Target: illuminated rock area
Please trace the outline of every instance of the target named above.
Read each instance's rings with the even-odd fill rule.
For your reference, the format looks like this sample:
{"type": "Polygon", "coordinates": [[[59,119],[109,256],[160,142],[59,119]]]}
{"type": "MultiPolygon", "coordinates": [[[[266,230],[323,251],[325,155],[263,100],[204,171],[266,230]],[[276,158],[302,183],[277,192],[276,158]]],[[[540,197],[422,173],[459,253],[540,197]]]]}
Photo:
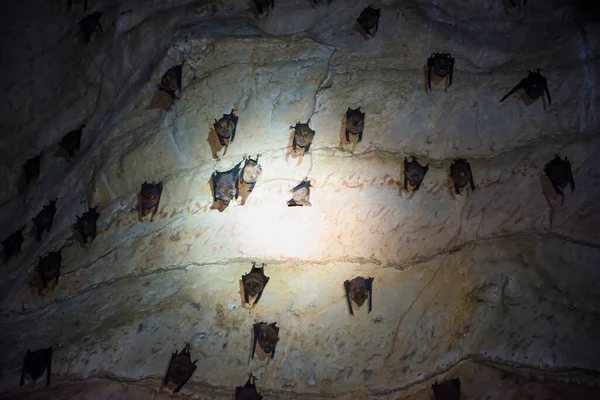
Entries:
{"type": "Polygon", "coordinates": [[[1,311],[0,318],[0,397],[10,399],[165,399],[173,397],[161,384],[172,352],[189,342],[198,369],[176,397],[195,399],[228,399],[252,372],[265,399],[432,399],[431,384],[460,376],[463,399],[596,399],[600,376],[600,105],[597,91],[600,24],[594,10],[530,0],[521,14],[505,11],[501,1],[384,1],[371,3],[382,10],[378,34],[367,41],[354,29],[354,22],[368,2],[336,0],[313,9],[309,0],[277,0],[269,17],[256,20],[245,1],[91,1],[86,12],[78,1],[67,12],[65,2],[32,1],[13,4],[5,16],[3,94],[0,174],[11,184],[0,187],[1,240],[26,225],[21,253],[0,268],[1,311]],[[244,206],[233,203],[222,212],[212,209],[211,173],[230,169],[245,157],[259,154],[263,172],[244,206]],[[25,351],[53,346],[52,385],[18,386],[25,351]],[[183,62],[182,90],[171,111],[147,108],[164,71],[183,62]],[[553,104],[541,99],[526,106],[517,95],[498,101],[535,67],[546,77],[553,104]],[[445,92],[443,82],[426,92],[424,67],[431,52],[450,52],[456,59],[453,83],[445,92]],[[240,276],[250,271],[253,261],[266,264],[265,274],[271,278],[258,305],[245,310],[240,276]],[[372,313],[364,305],[350,316],[342,283],[357,276],[374,277],[372,313]],[[214,159],[209,134],[213,121],[234,108],[239,118],[235,140],[214,159]],[[556,153],[571,160],[576,189],[558,197],[543,170],[556,153]],[[38,258],[63,247],[59,284],[39,294],[34,284],[38,258]],[[253,323],[278,322],[280,340],[273,360],[260,352],[251,360],[253,323]],[[136,209],[142,182],[161,182],[165,185],[156,218],[139,220],[136,209]],[[74,238],[71,226],[92,205],[100,209],[97,238],[85,248],[74,238]],[[449,175],[450,162],[459,157],[469,160],[477,189],[455,194],[449,175]],[[290,126],[308,121],[316,133],[310,152],[300,159],[289,154],[292,139],[290,126]],[[403,160],[412,155],[429,168],[419,192],[410,193],[403,190],[403,160]],[[355,145],[343,143],[346,109],[360,107],[366,113],[364,139],[355,145]],[[101,9],[103,33],[86,45],[74,36],[79,18],[101,9]],[[31,219],[55,197],[57,210],[51,231],[35,243],[31,219]],[[54,155],[64,134],[85,123],[80,151],[69,161],[54,155]],[[24,161],[42,152],[40,177],[19,194],[17,188],[24,161]],[[311,207],[287,207],[291,188],[307,177],[311,182],[311,207]]]}

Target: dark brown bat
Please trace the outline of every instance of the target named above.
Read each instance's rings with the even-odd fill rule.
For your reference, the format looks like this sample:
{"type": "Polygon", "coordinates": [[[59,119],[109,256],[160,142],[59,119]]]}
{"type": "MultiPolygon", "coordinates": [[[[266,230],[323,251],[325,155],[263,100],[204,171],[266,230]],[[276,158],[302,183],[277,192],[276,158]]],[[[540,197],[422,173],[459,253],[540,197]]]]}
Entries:
{"type": "Polygon", "coordinates": [[[86,16],[79,21],[79,26],[82,34],[83,34],[85,42],[90,42],[93,34],[98,32],[103,33],[103,30],[101,26],[99,21],[101,16],[102,16],[103,12],[95,12],[86,16]]]}
{"type": "Polygon", "coordinates": [[[176,94],[177,92],[181,93],[182,87],[182,67],[184,63],[183,61],[180,65],[173,66],[165,72],[161,79],[161,83],[156,87],[160,90],[167,92],[174,99],[178,98],[176,94]]]}
{"type": "Polygon", "coordinates": [[[468,184],[470,184],[471,189],[475,191],[475,186],[474,182],[471,168],[469,162],[464,159],[458,158],[460,159],[453,160],[450,167],[450,175],[453,181],[456,194],[461,196],[460,189],[465,187],[468,184]]]}
{"type": "Polygon", "coordinates": [[[51,379],[52,347],[41,349],[34,351],[27,350],[22,369],[20,382],[20,386],[23,386],[25,382],[25,376],[28,375],[34,384],[46,371],[46,386],[50,386],[51,379]]]}
{"type": "Polygon", "coordinates": [[[381,11],[381,9],[376,9],[370,6],[369,6],[363,10],[357,19],[357,22],[367,35],[374,37],[376,32],[378,31],[379,22],[381,11]]]}
{"type": "Polygon", "coordinates": [[[56,203],[58,199],[57,197],[56,199],[51,201],[48,205],[44,206],[42,210],[32,219],[35,225],[36,230],[35,235],[35,241],[40,243],[43,232],[46,231],[50,232],[52,225],[54,216],[56,212],[56,203]]]}
{"type": "Polygon", "coordinates": [[[436,380],[435,384],[431,386],[435,396],[435,400],[460,400],[460,378],[455,378],[448,380],[444,381],[439,385],[436,380]]]}
{"type": "Polygon", "coordinates": [[[235,394],[235,400],[260,400],[264,397],[257,391],[255,383],[255,379],[252,374],[249,374],[249,378],[245,385],[240,387],[236,387],[235,394]]]}
{"type": "Polygon", "coordinates": [[[416,157],[412,156],[412,160],[409,162],[405,156],[404,165],[404,189],[408,191],[407,183],[411,183],[409,184],[414,187],[413,191],[417,192],[428,170],[428,164],[425,166],[421,166],[416,157]]]}
{"type": "Polygon", "coordinates": [[[549,105],[551,105],[551,97],[547,85],[547,79],[539,73],[540,69],[537,69],[537,71],[528,70],[528,76],[524,78],[510,91],[503,97],[501,98],[500,102],[502,102],[507,98],[518,91],[519,89],[523,89],[526,94],[531,100],[535,100],[543,96],[544,92],[546,93],[548,100],[549,105]]]}
{"type": "Polygon", "coordinates": [[[97,221],[100,215],[95,206],[94,208],[90,208],[87,212],[83,213],[81,217],[77,216],[77,222],[73,226],[81,236],[83,243],[88,243],[88,237],[91,238],[90,242],[94,240],[96,236],[97,226],[97,221]]]}
{"type": "Polygon", "coordinates": [[[59,280],[61,263],[62,263],[62,249],[57,250],[59,251],[54,252],[50,252],[44,257],[39,257],[40,259],[37,267],[37,271],[41,277],[42,285],[40,289],[40,296],[43,288],[48,288],[48,283],[54,280],[54,284],[57,285],[59,280]]]}
{"type": "MultiPolygon", "coordinates": [[[[311,4],[311,5],[313,8],[317,8],[319,5],[320,0],[310,0],[311,4]]],[[[327,4],[331,4],[332,0],[328,0],[327,3],[327,4]]]]}
{"type": "Polygon", "coordinates": [[[372,312],[372,285],[374,278],[356,277],[350,281],[346,280],[344,284],[347,302],[349,307],[350,314],[354,315],[352,304],[353,300],[360,308],[368,298],[368,312],[372,312]]]}
{"type": "Polygon", "coordinates": [[[222,146],[227,146],[234,141],[238,120],[238,116],[235,115],[235,109],[231,109],[233,110],[228,114],[223,114],[222,118],[218,120],[215,119],[215,123],[213,125],[218,137],[219,141],[222,146]]]}
{"type": "Polygon", "coordinates": [[[270,354],[270,359],[274,358],[276,347],[279,340],[278,334],[280,329],[276,325],[276,323],[268,324],[265,322],[261,322],[253,325],[254,334],[254,338],[252,350],[252,359],[254,359],[255,352],[257,343],[263,350],[266,354],[270,354]]]}
{"type": "Polygon", "coordinates": [[[294,151],[299,147],[303,149],[303,154],[308,153],[316,132],[309,127],[310,119],[304,124],[298,123],[294,126],[289,127],[294,130],[294,135],[293,140],[292,147],[294,151]]]}
{"type": "Polygon", "coordinates": [[[160,200],[162,195],[163,187],[163,182],[154,183],[148,183],[145,181],[142,185],[141,190],[140,203],[140,207],[142,218],[152,212],[152,219],[158,211],[160,200]]]}
{"type": "Polygon", "coordinates": [[[361,112],[360,107],[354,110],[349,108],[346,113],[345,137],[347,142],[350,142],[349,134],[358,135],[357,143],[360,143],[362,140],[364,128],[365,113],[361,112]]]}
{"type": "Polygon", "coordinates": [[[249,157],[247,157],[241,171],[240,178],[241,183],[248,185],[248,191],[251,192],[254,188],[259,177],[262,172],[262,168],[258,161],[260,155],[256,155],[256,159],[252,159],[249,157]]]}
{"type": "Polygon", "coordinates": [[[84,11],[86,11],[88,6],[88,0],[67,0],[67,12],[72,7],[73,3],[79,3],[83,2],[84,4],[83,12],[84,11]]]}
{"type": "Polygon", "coordinates": [[[190,345],[187,343],[180,353],[176,351],[172,354],[166,375],[163,382],[165,386],[173,385],[177,386],[173,389],[173,393],[178,393],[192,376],[197,367],[196,364],[197,360],[191,361],[190,345]]]}
{"type": "Polygon", "coordinates": [[[80,148],[81,139],[82,131],[85,125],[81,125],[76,129],[68,132],[61,140],[58,144],[69,154],[69,158],[72,158],[75,154],[80,148]]]}
{"type": "Polygon", "coordinates": [[[448,83],[447,87],[451,86],[453,81],[453,72],[454,68],[455,58],[451,57],[451,53],[433,53],[428,59],[427,63],[428,71],[427,76],[429,89],[431,90],[431,76],[432,72],[436,75],[441,78],[446,78],[446,82],[448,83]]]}
{"type": "Polygon", "coordinates": [[[18,255],[21,251],[21,247],[24,240],[22,232],[24,228],[23,226],[22,228],[8,236],[7,238],[2,241],[3,250],[3,263],[6,264],[13,256],[18,255]]]}
{"type": "Polygon", "coordinates": [[[557,194],[564,197],[564,192],[563,190],[569,183],[573,193],[575,185],[570,162],[567,157],[562,160],[557,153],[554,159],[547,163],[544,170],[551,182],[557,194]]]}
{"type": "Polygon", "coordinates": [[[304,180],[292,189],[293,194],[293,198],[287,202],[288,207],[295,206],[311,206],[311,203],[309,202],[310,196],[310,189],[311,185],[310,181],[304,180]]]}
{"type": "Polygon", "coordinates": [[[267,284],[270,278],[264,275],[264,270],[265,264],[263,263],[261,267],[257,268],[255,262],[252,262],[252,267],[251,272],[242,276],[242,280],[244,293],[244,299],[246,304],[250,304],[250,297],[256,297],[256,298],[253,304],[257,304],[260,299],[267,284]]]}
{"type": "Polygon", "coordinates": [[[40,172],[40,164],[41,158],[43,151],[36,156],[27,160],[23,166],[23,170],[26,184],[28,183],[33,179],[39,178],[40,172]]]}
{"type": "MultiPolygon", "coordinates": [[[[240,168],[244,160],[242,161],[229,170],[224,172],[215,171],[212,176],[212,183],[214,195],[213,202],[221,201],[225,207],[230,203],[232,199],[237,199],[239,195],[239,180],[240,168]]],[[[221,211],[225,208],[219,210],[221,211]]]]}
{"type": "Polygon", "coordinates": [[[270,15],[271,10],[274,8],[274,0],[253,0],[259,14],[263,14],[266,10],[267,16],[270,15]]]}

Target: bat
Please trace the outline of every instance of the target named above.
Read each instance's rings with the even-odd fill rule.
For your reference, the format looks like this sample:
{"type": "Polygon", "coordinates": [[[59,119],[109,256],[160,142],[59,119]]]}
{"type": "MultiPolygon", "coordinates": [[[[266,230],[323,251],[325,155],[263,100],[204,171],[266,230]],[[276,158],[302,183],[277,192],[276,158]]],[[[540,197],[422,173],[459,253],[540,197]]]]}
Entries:
{"type": "Polygon", "coordinates": [[[40,296],[43,289],[48,288],[48,285],[53,279],[56,286],[58,283],[60,273],[60,269],[62,261],[62,249],[57,250],[59,251],[54,252],[50,252],[44,257],[40,257],[37,269],[42,281],[42,287],[40,287],[38,292],[40,296]]]}
{"type": "Polygon", "coordinates": [[[310,197],[310,189],[311,185],[310,181],[304,180],[292,189],[293,194],[293,198],[287,202],[288,207],[297,206],[313,206],[309,201],[310,197]]]}
{"type": "Polygon", "coordinates": [[[23,165],[23,170],[26,184],[28,183],[33,179],[39,178],[40,172],[40,164],[41,158],[43,151],[36,156],[27,160],[23,165]]]}
{"type": "Polygon", "coordinates": [[[358,24],[364,31],[368,36],[374,37],[376,32],[378,31],[379,22],[381,11],[381,9],[376,9],[370,6],[369,6],[363,10],[357,19],[358,24]]]}
{"type": "Polygon", "coordinates": [[[7,238],[2,241],[2,245],[4,250],[3,259],[3,263],[6,264],[14,256],[20,253],[22,244],[24,240],[22,232],[24,228],[23,226],[22,228],[8,236],[7,238]]]}
{"type": "Polygon", "coordinates": [[[181,94],[182,86],[182,67],[185,61],[178,65],[174,66],[167,70],[161,79],[161,83],[157,86],[158,90],[161,90],[169,94],[174,100],[178,98],[176,94],[178,90],[181,94]]]}
{"type": "MultiPolygon", "coordinates": [[[[224,172],[215,171],[212,176],[212,183],[214,195],[213,199],[214,202],[221,201],[224,207],[228,206],[232,199],[237,199],[239,195],[239,179],[240,167],[244,160],[242,161],[229,170],[224,172]]],[[[219,210],[221,211],[225,208],[221,208],[219,210]]]]}
{"type": "Polygon", "coordinates": [[[274,7],[274,0],[253,0],[259,14],[263,14],[266,10],[267,12],[267,17],[269,16],[271,11],[274,7]]]}
{"type": "Polygon", "coordinates": [[[275,354],[276,346],[279,339],[278,335],[279,329],[276,325],[276,323],[268,324],[264,322],[253,324],[254,336],[252,351],[252,359],[254,359],[255,352],[257,343],[263,350],[267,355],[270,354],[270,358],[273,359],[275,354]]]}
{"type": "Polygon", "coordinates": [[[255,160],[250,157],[245,158],[244,166],[242,168],[240,178],[241,183],[247,185],[249,193],[253,190],[259,177],[262,172],[262,168],[258,161],[260,155],[257,155],[255,160]]]}
{"type": "Polygon", "coordinates": [[[457,195],[461,195],[460,189],[465,187],[468,184],[470,184],[471,189],[475,191],[475,186],[471,169],[469,162],[464,159],[460,159],[453,160],[450,167],[450,175],[454,183],[455,191],[457,195]]]}
{"type": "Polygon", "coordinates": [[[94,240],[96,236],[97,225],[97,221],[100,215],[98,212],[96,207],[90,208],[87,212],[83,213],[81,217],[77,216],[77,222],[72,226],[81,236],[83,243],[88,244],[88,237],[91,238],[90,242],[94,240]]]}
{"type": "Polygon", "coordinates": [[[51,201],[47,206],[43,206],[43,209],[31,220],[34,222],[36,230],[35,235],[35,241],[40,243],[43,232],[46,231],[50,232],[52,225],[54,216],[56,212],[56,203],[58,199],[57,197],[56,199],[51,201]]]}
{"type": "Polygon", "coordinates": [[[176,385],[176,386],[172,393],[178,393],[192,376],[197,367],[195,364],[199,360],[191,361],[190,345],[187,342],[185,346],[179,353],[176,351],[172,354],[167,371],[166,375],[163,382],[165,386],[176,385]]]}
{"type": "Polygon", "coordinates": [[[575,186],[570,162],[567,157],[562,160],[557,153],[554,159],[547,163],[544,170],[551,182],[557,194],[561,196],[564,196],[563,188],[566,188],[567,184],[570,184],[573,194],[575,186]]]}
{"type": "Polygon", "coordinates": [[[255,383],[255,379],[252,374],[249,374],[249,378],[245,385],[240,387],[236,387],[235,394],[235,400],[260,400],[264,397],[257,391],[255,383]]]}
{"type": "Polygon", "coordinates": [[[161,197],[163,190],[163,182],[161,181],[157,183],[150,183],[150,184],[145,181],[142,185],[141,191],[140,202],[140,207],[142,218],[152,212],[151,220],[155,216],[158,210],[161,197]]]}
{"type": "Polygon", "coordinates": [[[358,135],[357,143],[360,143],[362,140],[364,127],[365,113],[361,112],[360,107],[354,110],[349,108],[346,113],[345,137],[348,144],[350,141],[349,134],[358,135]]]}
{"type": "Polygon", "coordinates": [[[264,275],[264,270],[265,264],[263,263],[261,267],[257,268],[255,262],[252,262],[252,267],[251,272],[242,276],[242,280],[244,293],[244,299],[246,304],[250,304],[249,298],[257,296],[253,304],[253,305],[257,304],[260,299],[267,284],[270,278],[264,275]]]}
{"type": "Polygon", "coordinates": [[[34,384],[46,371],[46,386],[49,386],[51,382],[51,371],[52,355],[53,351],[51,346],[50,348],[41,349],[34,351],[30,351],[28,348],[24,360],[20,381],[20,386],[23,386],[25,381],[25,376],[28,375],[34,384]]]}
{"type": "Polygon", "coordinates": [[[405,156],[404,165],[404,189],[408,191],[407,184],[410,183],[410,185],[414,187],[413,191],[417,192],[428,170],[428,164],[424,167],[420,165],[416,158],[417,157],[412,156],[412,160],[409,162],[405,156]]]}
{"type": "Polygon", "coordinates": [[[372,285],[374,278],[370,277],[366,279],[362,277],[356,277],[350,281],[346,280],[344,284],[347,302],[349,307],[350,314],[354,315],[352,304],[353,300],[360,308],[364,303],[368,298],[368,312],[372,312],[372,285]]]}
{"type": "Polygon", "coordinates": [[[223,114],[222,118],[218,120],[215,119],[213,126],[218,137],[219,141],[222,146],[227,146],[234,141],[238,120],[238,116],[235,115],[235,109],[232,109],[229,114],[223,114]],[[226,141],[230,141],[227,143],[226,141]]]}
{"type": "Polygon", "coordinates": [[[436,75],[441,78],[446,78],[448,84],[446,88],[452,85],[453,79],[453,73],[455,58],[451,57],[451,53],[433,53],[428,59],[427,63],[428,71],[427,77],[428,81],[428,86],[431,91],[431,76],[432,72],[436,75]]]}
{"type": "Polygon", "coordinates": [[[103,33],[103,30],[99,21],[100,18],[103,12],[96,12],[86,16],[79,21],[80,30],[84,37],[85,42],[90,42],[93,34],[98,32],[103,33]]]}
{"type": "Polygon", "coordinates": [[[309,127],[310,119],[304,124],[298,123],[294,126],[289,127],[294,130],[294,135],[293,140],[292,147],[294,151],[299,147],[304,150],[302,154],[308,153],[316,132],[309,127]]]}
{"type": "Polygon", "coordinates": [[[547,85],[547,78],[540,74],[539,69],[535,71],[528,70],[528,76],[524,78],[499,101],[502,102],[507,98],[518,91],[519,89],[523,89],[528,97],[532,100],[535,100],[543,96],[544,92],[546,93],[548,100],[549,105],[551,105],[551,97],[547,85]]]}
{"type": "Polygon", "coordinates": [[[80,127],[74,130],[68,132],[61,140],[58,144],[69,154],[69,158],[72,158],[75,154],[80,148],[80,146],[82,131],[85,125],[81,125],[80,127]]]}
{"type": "Polygon", "coordinates": [[[448,380],[444,381],[439,385],[436,380],[435,384],[431,386],[433,390],[436,400],[460,400],[460,378],[455,378],[448,380]]]}

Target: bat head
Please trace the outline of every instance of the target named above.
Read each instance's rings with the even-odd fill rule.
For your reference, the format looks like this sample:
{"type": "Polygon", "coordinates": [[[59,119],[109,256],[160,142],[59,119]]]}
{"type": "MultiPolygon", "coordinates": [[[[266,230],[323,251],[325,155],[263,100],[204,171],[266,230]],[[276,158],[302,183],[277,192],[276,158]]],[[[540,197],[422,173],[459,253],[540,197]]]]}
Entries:
{"type": "Polygon", "coordinates": [[[471,171],[470,164],[465,160],[460,158],[453,161],[451,165],[451,179],[461,187],[465,187],[471,178],[471,171]]]}
{"type": "Polygon", "coordinates": [[[264,288],[264,280],[261,274],[257,272],[252,272],[252,273],[245,275],[243,281],[244,290],[248,293],[248,295],[252,297],[256,296],[261,293],[264,288]]]}
{"type": "Polygon", "coordinates": [[[279,328],[277,327],[275,322],[269,325],[265,324],[262,325],[259,333],[258,342],[261,347],[266,354],[271,353],[275,348],[279,340],[278,335],[279,328]]]}
{"type": "Polygon", "coordinates": [[[365,113],[361,112],[360,107],[355,110],[348,108],[346,115],[346,129],[354,134],[358,134],[364,130],[364,123],[365,113]]]}
{"type": "Polygon", "coordinates": [[[42,280],[43,286],[47,288],[47,283],[57,278],[59,274],[62,258],[61,250],[54,252],[50,252],[44,257],[40,257],[37,270],[42,280]]]}
{"type": "Polygon", "coordinates": [[[350,294],[353,301],[360,307],[362,306],[369,296],[369,291],[367,287],[366,280],[364,277],[357,277],[350,281],[350,294]]]}
{"type": "Polygon", "coordinates": [[[309,127],[310,120],[304,124],[298,123],[291,128],[294,129],[294,134],[297,146],[304,148],[311,144],[316,133],[316,132],[309,127]]]}
{"type": "Polygon", "coordinates": [[[80,149],[80,145],[82,133],[82,131],[85,126],[85,124],[74,130],[70,131],[64,136],[58,144],[65,149],[72,158],[73,154],[80,149]]]}
{"type": "Polygon", "coordinates": [[[162,182],[156,183],[151,183],[143,182],[141,190],[141,196],[142,214],[145,215],[154,207],[158,204],[162,191],[163,187],[162,182]]]}
{"type": "Polygon", "coordinates": [[[51,361],[52,355],[52,347],[50,347],[45,349],[41,349],[34,351],[27,350],[24,360],[23,368],[25,372],[29,374],[33,381],[36,381],[46,370],[51,361]]]}
{"type": "Polygon", "coordinates": [[[161,89],[174,94],[177,90],[181,91],[181,79],[183,62],[182,64],[174,66],[168,69],[165,73],[161,79],[161,83],[157,86],[161,89]]]}
{"type": "Polygon", "coordinates": [[[370,6],[369,6],[363,10],[357,19],[362,28],[366,31],[370,33],[370,30],[376,27],[381,14],[381,9],[376,9],[370,6]]]}
{"type": "Polygon", "coordinates": [[[405,156],[405,168],[404,173],[411,186],[415,186],[420,183],[423,179],[428,168],[428,164],[424,167],[419,164],[415,157],[409,163],[405,156]]]}
{"type": "Polygon", "coordinates": [[[450,53],[433,53],[429,60],[432,60],[433,67],[435,72],[438,76],[443,77],[450,73],[452,66],[452,58],[450,53]]]}
{"type": "Polygon", "coordinates": [[[436,400],[460,400],[460,388],[461,386],[459,378],[454,378],[449,380],[446,380],[439,384],[438,385],[437,380],[434,385],[431,386],[435,396],[436,400]]]}
{"type": "Polygon", "coordinates": [[[528,76],[524,80],[524,88],[527,95],[533,100],[534,100],[542,96],[547,86],[547,78],[540,74],[539,69],[536,71],[528,71],[528,76]]]}
{"type": "Polygon", "coordinates": [[[95,207],[94,208],[90,208],[87,212],[83,213],[81,217],[77,216],[77,221],[74,227],[79,231],[82,236],[93,236],[96,226],[97,221],[100,215],[95,207]]]}
{"type": "Polygon", "coordinates": [[[259,177],[262,172],[262,165],[258,164],[258,160],[259,156],[257,155],[256,159],[248,158],[243,170],[242,177],[243,181],[247,183],[256,183],[259,177]]]}
{"type": "Polygon", "coordinates": [[[44,152],[40,152],[40,154],[34,157],[29,159],[24,163],[23,168],[26,183],[28,183],[33,179],[38,177],[40,173],[40,166],[41,156],[44,152]]]}
{"type": "Polygon", "coordinates": [[[22,244],[24,240],[23,234],[22,233],[22,229],[21,229],[9,235],[5,240],[2,241],[2,245],[4,249],[4,260],[5,264],[13,255],[20,253],[22,244]]]}

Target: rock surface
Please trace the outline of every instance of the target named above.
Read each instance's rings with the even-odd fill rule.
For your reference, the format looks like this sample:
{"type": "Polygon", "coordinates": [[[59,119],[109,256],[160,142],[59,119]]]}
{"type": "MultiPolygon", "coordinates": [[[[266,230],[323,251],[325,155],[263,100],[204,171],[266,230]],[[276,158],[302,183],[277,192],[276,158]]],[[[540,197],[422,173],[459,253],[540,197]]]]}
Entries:
{"type": "Polygon", "coordinates": [[[600,148],[597,80],[600,25],[592,15],[558,0],[551,6],[531,0],[522,15],[506,14],[501,2],[443,1],[383,1],[379,32],[368,41],[354,31],[354,21],[367,2],[338,0],[312,9],[309,1],[278,1],[269,17],[256,19],[243,1],[116,1],[90,5],[90,11],[101,10],[104,33],[85,46],[74,36],[83,6],[36,1],[36,13],[30,13],[31,4],[12,4],[5,40],[3,87],[7,100],[1,107],[0,173],[9,184],[0,189],[1,240],[26,224],[22,253],[0,269],[0,341],[5,363],[0,367],[0,392],[7,398],[168,398],[160,384],[171,353],[189,341],[199,369],[182,391],[183,398],[225,399],[253,372],[265,398],[428,399],[432,382],[459,375],[466,399],[591,399],[600,380],[600,148]],[[222,212],[212,209],[211,173],[228,170],[246,156],[259,154],[263,172],[245,205],[232,204],[222,212]],[[18,388],[24,352],[53,345],[53,388],[18,388]],[[540,68],[548,80],[553,105],[538,100],[527,106],[516,96],[497,102],[533,68],[540,68]],[[162,73],[184,61],[182,90],[171,111],[147,109],[162,73]],[[431,52],[450,51],[456,58],[454,82],[445,92],[442,83],[425,92],[424,64],[431,52]],[[372,314],[364,307],[349,316],[342,282],[358,275],[375,277],[372,314]],[[281,329],[276,358],[250,360],[253,323],[277,322],[281,329]],[[58,285],[40,295],[32,286],[38,257],[61,248],[64,260],[58,285]],[[250,270],[252,261],[264,262],[270,281],[258,306],[245,310],[239,277],[250,270]],[[571,159],[577,189],[558,198],[542,169],[556,153],[571,159]],[[217,152],[209,133],[214,120],[235,108],[239,119],[236,137],[225,153],[217,152]],[[163,182],[164,190],[156,218],[139,221],[136,209],[140,187],[143,182],[163,182]],[[98,237],[84,248],[73,237],[74,218],[96,204],[100,211],[98,237]],[[452,159],[469,159],[477,188],[455,195],[448,172],[452,159]],[[415,156],[430,168],[418,193],[403,191],[403,157],[415,156]],[[45,203],[59,197],[52,230],[37,244],[30,235],[31,221],[45,203]],[[316,134],[310,153],[301,158],[290,154],[292,124],[309,121],[316,134]],[[344,112],[360,106],[366,114],[364,140],[356,145],[344,143],[344,112]],[[61,136],[85,122],[80,152],[70,162],[54,156],[61,136]],[[40,177],[20,194],[16,188],[24,161],[43,151],[40,177]],[[286,207],[291,188],[307,176],[311,181],[311,207],[286,207]]]}

